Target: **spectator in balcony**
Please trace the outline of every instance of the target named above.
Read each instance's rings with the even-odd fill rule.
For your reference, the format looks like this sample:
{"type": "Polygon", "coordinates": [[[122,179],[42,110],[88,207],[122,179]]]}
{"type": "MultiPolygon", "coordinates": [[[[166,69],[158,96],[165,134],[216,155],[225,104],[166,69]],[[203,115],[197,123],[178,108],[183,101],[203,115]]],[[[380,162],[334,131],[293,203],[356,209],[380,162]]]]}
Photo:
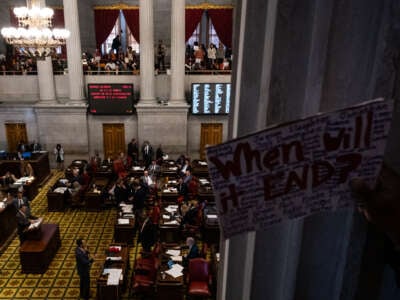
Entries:
{"type": "Polygon", "coordinates": [[[225,57],[225,51],[224,47],[222,43],[219,43],[218,49],[216,51],[216,56],[217,62],[219,66],[222,64],[225,57]]]}
{"type": "Polygon", "coordinates": [[[195,42],[194,49],[195,65],[195,69],[202,69],[202,68],[204,61],[205,53],[201,47],[200,46],[199,47],[197,42],[195,42]]]}
{"type": "Polygon", "coordinates": [[[111,48],[111,52],[117,54],[119,52],[119,48],[121,47],[120,37],[119,35],[115,35],[117,36],[113,39],[111,48]]]}
{"type": "Polygon", "coordinates": [[[210,43],[208,49],[207,48],[208,65],[208,69],[213,69],[215,68],[216,58],[216,54],[217,50],[214,44],[212,43],[210,43]]]}

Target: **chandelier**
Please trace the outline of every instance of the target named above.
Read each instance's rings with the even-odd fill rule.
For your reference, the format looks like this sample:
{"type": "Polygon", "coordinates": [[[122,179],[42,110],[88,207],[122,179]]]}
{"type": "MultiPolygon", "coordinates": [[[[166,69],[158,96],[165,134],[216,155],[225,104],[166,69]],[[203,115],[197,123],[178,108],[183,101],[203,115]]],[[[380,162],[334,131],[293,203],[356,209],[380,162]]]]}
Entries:
{"type": "Polygon", "coordinates": [[[65,44],[70,33],[67,29],[52,28],[53,9],[46,7],[41,7],[40,3],[34,0],[30,1],[28,0],[28,7],[15,7],[13,11],[18,21],[18,28],[10,27],[2,28],[1,33],[7,43],[19,47],[23,53],[30,56],[41,57],[50,56],[52,52],[52,49],[65,44]]]}

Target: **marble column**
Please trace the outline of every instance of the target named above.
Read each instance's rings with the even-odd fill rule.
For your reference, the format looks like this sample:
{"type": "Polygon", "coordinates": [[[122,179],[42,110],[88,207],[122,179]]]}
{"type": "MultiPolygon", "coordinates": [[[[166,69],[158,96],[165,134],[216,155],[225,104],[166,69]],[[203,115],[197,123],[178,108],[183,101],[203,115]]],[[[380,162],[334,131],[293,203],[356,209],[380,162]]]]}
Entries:
{"type": "Polygon", "coordinates": [[[148,105],[156,105],[155,96],[154,59],[154,25],[153,0],[139,0],[140,14],[139,13],[140,34],[140,101],[137,106],[148,105]]]}
{"type": "Polygon", "coordinates": [[[47,57],[43,60],[38,60],[37,63],[38,79],[39,91],[39,95],[40,103],[46,102],[47,103],[55,102],[56,98],[55,83],[53,72],[52,62],[51,57],[47,57]]]}
{"type": "MultiPolygon", "coordinates": [[[[55,83],[53,73],[52,62],[50,57],[47,57],[43,60],[38,60],[37,63],[38,78],[39,92],[39,97],[40,103],[46,102],[47,103],[53,102],[56,100],[55,83]]],[[[42,8],[46,6],[45,0],[32,0],[27,2],[27,7],[31,8],[32,7],[37,7],[42,8]]]]}
{"type": "Polygon", "coordinates": [[[68,66],[69,88],[69,102],[79,104],[84,102],[84,81],[81,57],[82,52],[81,49],[81,45],[79,23],[78,4],[77,0],[63,0],[64,8],[64,14],[66,29],[70,30],[70,36],[67,40],[66,47],[67,45],[68,66]]]}
{"type": "Polygon", "coordinates": [[[184,88],[185,68],[184,70],[185,60],[185,0],[176,0],[171,2],[172,7],[171,9],[172,13],[171,14],[171,79],[170,100],[170,104],[176,105],[181,104],[186,105],[184,88]]]}

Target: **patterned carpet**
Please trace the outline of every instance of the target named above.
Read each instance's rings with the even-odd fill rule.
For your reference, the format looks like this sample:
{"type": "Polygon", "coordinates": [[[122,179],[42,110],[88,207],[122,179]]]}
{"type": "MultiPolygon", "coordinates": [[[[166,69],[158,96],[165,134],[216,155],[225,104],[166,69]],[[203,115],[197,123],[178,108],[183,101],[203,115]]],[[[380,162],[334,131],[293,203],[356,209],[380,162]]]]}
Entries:
{"type": "MultiPolygon", "coordinates": [[[[19,258],[19,241],[16,236],[0,257],[0,300],[7,299],[79,299],[79,277],[76,271],[75,255],[76,239],[80,237],[86,240],[92,254],[97,256],[91,270],[91,294],[95,299],[96,291],[96,282],[104,262],[105,250],[112,241],[113,237],[114,224],[116,220],[117,214],[115,209],[110,209],[99,212],[87,212],[80,210],[68,210],[64,212],[48,212],[46,194],[49,188],[64,174],[57,171],[40,191],[38,195],[31,204],[33,214],[44,218],[44,223],[55,223],[59,224],[62,245],[54,258],[45,274],[22,274],[19,258]]],[[[135,258],[135,247],[130,249],[130,258],[131,268],[135,258]]],[[[122,299],[128,299],[128,290],[122,299]]]]}

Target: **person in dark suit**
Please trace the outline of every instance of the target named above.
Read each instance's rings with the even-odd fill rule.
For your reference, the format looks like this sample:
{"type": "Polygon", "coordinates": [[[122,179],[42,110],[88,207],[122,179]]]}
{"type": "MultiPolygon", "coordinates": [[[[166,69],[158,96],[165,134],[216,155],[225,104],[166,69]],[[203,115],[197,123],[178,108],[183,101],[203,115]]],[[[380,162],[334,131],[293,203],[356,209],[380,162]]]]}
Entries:
{"type": "Polygon", "coordinates": [[[77,246],[75,252],[78,275],[80,276],[80,297],[84,299],[90,299],[90,269],[92,264],[94,260],[91,256],[87,248],[85,240],[80,238],[76,240],[77,246]]]}
{"type": "Polygon", "coordinates": [[[31,211],[30,204],[27,198],[23,196],[23,194],[22,190],[18,190],[17,192],[17,196],[13,199],[13,205],[15,206],[16,210],[19,210],[22,206],[26,206],[27,208],[26,213],[28,218],[31,219],[37,219],[36,217],[32,216],[31,211]]]}
{"type": "Polygon", "coordinates": [[[132,163],[135,165],[139,164],[138,163],[139,151],[137,144],[136,139],[133,138],[129,144],[128,142],[127,155],[132,159],[132,163]]]}
{"type": "Polygon", "coordinates": [[[193,237],[187,237],[186,241],[186,245],[189,249],[188,254],[184,257],[183,262],[184,266],[188,266],[190,258],[191,259],[200,257],[200,254],[199,249],[193,237]]]}
{"type": "Polygon", "coordinates": [[[156,160],[152,160],[152,161],[148,168],[148,174],[152,177],[154,178],[160,175],[160,173],[161,169],[159,165],[158,165],[156,160]]]}
{"type": "Polygon", "coordinates": [[[188,189],[187,184],[184,183],[182,178],[181,176],[178,180],[178,183],[176,187],[177,188],[178,196],[178,203],[187,202],[188,200],[188,189]]]}
{"type": "Polygon", "coordinates": [[[138,183],[134,183],[134,191],[133,195],[134,201],[135,214],[138,221],[139,220],[144,216],[145,217],[143,214],[143,210],[144,210],[148,192],[148,187],[144,184],[142,180],[141,181],[140,179],[138,183]]]}
{"type": "Polygon", "coordinates": [[[150,165],[153,157],[153,149],[149,142],[147,141],[145,141],[142,146],[142,155],[144,164],[146,168],[150,165]]]}
{"type": "Polygon", "coordinates": [[[29,218],[28,213],[28,208],[27,206],[23,204],[22,206],[18,208],[18,211],[16,215],[17,221],[17,231],[19,239],[21,244],[26,240],[26,231],[33,221],[29,218]]]}
{"type": "Polygon", "coordinates": [[[149,252],[151,251],[151,247],[155,244],[156,240],[156,231],[154,225],[151,220],[149,216],[145,213],[145,218],[142,225],[139,233],[139,237],[138,242],[140,242],[145,252],[149,252]]]}

